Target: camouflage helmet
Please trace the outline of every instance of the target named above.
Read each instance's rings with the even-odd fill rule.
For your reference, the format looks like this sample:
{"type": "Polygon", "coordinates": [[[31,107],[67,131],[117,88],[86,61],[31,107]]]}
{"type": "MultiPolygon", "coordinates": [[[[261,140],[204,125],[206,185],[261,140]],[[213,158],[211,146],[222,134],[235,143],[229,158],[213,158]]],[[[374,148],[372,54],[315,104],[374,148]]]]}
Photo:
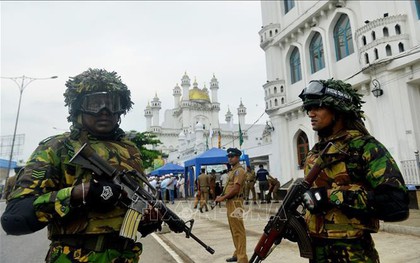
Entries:
{"type": "Polygon", "coordinates": [[[299,96],[303,102],[303,109],[308,110],[314,106],[327,106],[340,113],[343,113],[349,116],[358,119],[364,119],[363,112],[361,108],[364,101],[361,101],[362,95],[352,88],[351,84],[338,80],[330,79],[328,80],[317,80],[311,81],[303,90],[299,96]]]}
{"type": "Polygon", "coordinates": [[[68,121],[75,121],[78,114],[79,114],[83,97],[88,94],[98,92],[105,92],[120,96],[122,112],[124,115],[130,110],[133,104],[130,97],[130,92],[125,84],[121,80],[120,76],[118,76],[116,72],[109,72],[103,69],[93,69],[89,68],[89,69],[78,75],[69,79],[65,84],[67,88],[64,94],[65,100],[65,106],[69,106],[69,114],[68,121]]]}

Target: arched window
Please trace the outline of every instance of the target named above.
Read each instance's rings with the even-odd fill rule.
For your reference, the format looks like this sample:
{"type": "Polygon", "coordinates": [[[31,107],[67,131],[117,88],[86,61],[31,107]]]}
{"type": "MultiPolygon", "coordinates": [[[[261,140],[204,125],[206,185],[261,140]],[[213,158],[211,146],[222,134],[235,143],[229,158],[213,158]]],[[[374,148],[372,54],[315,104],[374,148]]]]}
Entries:
{"type": "Polygon", "coordinates": [[[313,37],[310,43],[309,49],[311,62],[311,72],[314,73],[324,68],[325,66],[324,57],[324,53],[322,39],[321,35],[317,32],[313,37]]]}
{"type": "Polygon", "coordinates": [[[276,98],[274,101],[275,106],[278,106],[278,100],[276,98]]]}
{"type": "Polygon", "coordinates": [[[297,139],[297,147],[298,161],[298,165],[299,169],[303,169],[305,159],[309,151],[309,147],[308,138],[306,134],[302,131],[301,131],[298,136],[297,139]]]}
{"type": "Polygon", "coordinates": [[[343,14],[344,15],[341,15],[334,28],[334,37],[337,61],[353,53],[354,51],[352,37],[352,33],[349,19],[347,15],[343,14]]]}
{"type": "Polygon", "coordinates": [[[295,5],[295,4],[294,0],[284,0],[284,6],[285,14],[289,12],[295,5]]]}
{"type": "Polygon", "coordinates": [[[377,60],[379,58],[378,51],[375,47],[374,52],[375,60],[377,60]]]}
{"type": "Polygon", "coordinates": [[[274,87],[274,94],[278,93],[277,92],[277,87],[274,87]]]}
{"type": "Polygon", "coordinates": [[[389,36],[389,32],[387,27],[384,27],[383,30],[383,35],[384,37],[388,37],[389,36]]]}
{"type": "Polygon", "coordinates": [[[365,63],[368,64],[369,64],[369,57],[368,53],[366,53],[364,54],[365,58],[365,63]]]}
{"type": "Polygon", "coordinates": [[[397,24],[395,27],[395,29],[396,35],[400,35],[401,33],[401,29],[400,25],[397,24]]]}
{"type": "Polygon", "coordinates": [[[284,87],[282,85],[280,88],[280,92],[283,93],[284,89],[284,87]]]}
{"type": "Polygon", "coordinates": [[[275,28],[275,34],[279,33],[278,32],[277,28],[276,30],[275,28]]]}
{"type": "Polygon", "coordinates": [[[372,41],[376,40],[376,35],[375,31],[372,31],[371,35],[372,37],[372,41]]]}
{"type": "Polygon", "coordinates": [[[400,42],[398,45],[399,49],[400,54],[402,52],[404,52],[404,44],[400,42]]]}
{"type": "Polygon", "coordinates": [[[301,64],[299,51],[297,47],[295,47],[292,52],[290,58],[290,64],[291,78],[291,82],[292,84],[302,79],[301,72],[301,64]]]}
{"type": "Polygon", "coordinates": [[[367,44],[366,37],[364,36],[362,36],[362,44],[365,46],[367,44]]]}
{"type": "Polygon", "coordinates": [[[268,109],[268,102],[266,102],[266,109],[268,109]]]}
{"type": "Polygon", "coordinates": [[[272,31],[270,30],[269,32],[269,36],[272,37],[272,31]]]}
{"type": "Polygon", "coordinates": [[[392,46],[388,45],[385,47],[386,51],[386,55],[388,56],[392,56],[392,52],[391,47],[392,46]]]}

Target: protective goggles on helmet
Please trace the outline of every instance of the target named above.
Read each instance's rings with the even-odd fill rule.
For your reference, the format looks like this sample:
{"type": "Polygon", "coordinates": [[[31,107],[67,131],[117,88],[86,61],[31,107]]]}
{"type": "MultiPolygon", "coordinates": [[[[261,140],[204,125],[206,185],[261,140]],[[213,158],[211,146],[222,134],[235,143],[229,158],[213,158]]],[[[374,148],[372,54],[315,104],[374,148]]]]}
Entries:
{"type": "Polygon", "coordinates": [[[351,96],[338,90],[330,88],[324,85],[322,82],[318,81],[310,81],[310,82],[307,87],[305,87],[299,96],[302,100],[309,99],[318,99],[323,97],[326,95],[341,99],[347,100],[351,102],[352,100],[351,96]]]}
{"type": "Polygon", "coordinates": [[[121,99],[119,95],[106,92],[96,92],[87,94],[82,98],[81,111],[85,113],[98,114],[101,110],[106,109],[113,114],[119,113],[123,113],[124,111],[121,104],[121,99]]]}

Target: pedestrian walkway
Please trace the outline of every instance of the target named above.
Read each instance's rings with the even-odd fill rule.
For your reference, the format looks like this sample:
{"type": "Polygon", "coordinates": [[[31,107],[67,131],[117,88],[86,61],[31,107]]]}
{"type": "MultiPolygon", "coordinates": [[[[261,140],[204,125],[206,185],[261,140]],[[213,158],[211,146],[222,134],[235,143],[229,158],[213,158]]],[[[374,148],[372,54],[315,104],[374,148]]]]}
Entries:
{"type": "MultiPolygon", "coordinates": [[[[176,251],[185,262],[215,263],[220,262],[225,262],[225,259],[231,256],[234,249],[227,220],[225,207],[218,207],[206,213],[201,213],[197,210],[192,209],[192,201],[182,201],[168,206],[184,219],[187,220],[192,218],[195,220],[192,232],[205,243],[213,248],[216,252],[212,256],[208,252],[192,239],[185,239],[185,235],[169,232],[165,234],[158,234],[166,243],[176,251]]],[[[373,235],[376,246],[381,258],[381,263],[410,262],[417,262],[420,257],[420,251],[411,249],[420,246],[420,210],[410,210],[410,218],[404,222],[388,223],[381,222],[381,231],[373,235]]],[[[261,204],[245,206],[245,225],[247,232],[247,253],[250,258],[257,243],[270,216],[276,213],[280,204],[261,204]]],[[[308,262],[308,260],[299,256],[299,250],[297,244],[284,239],[280,244],[264,262],[308,262]]]]}

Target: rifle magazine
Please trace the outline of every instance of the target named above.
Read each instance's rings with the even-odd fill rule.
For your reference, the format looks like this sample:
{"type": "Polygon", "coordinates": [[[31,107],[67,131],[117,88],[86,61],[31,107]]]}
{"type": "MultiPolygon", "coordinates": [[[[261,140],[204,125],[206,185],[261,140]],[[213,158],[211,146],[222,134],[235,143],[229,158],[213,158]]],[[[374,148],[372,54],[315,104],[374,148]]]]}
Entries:
{"type": "Polygon", "coordinates": [[[142,214],[137,211],[132,209],[128,209],[125,215],[120,231],[120,236],[131,239],[135,241],[136,241],[137,237],[137,232],[138,228],[142,215],[142,214]]]}

